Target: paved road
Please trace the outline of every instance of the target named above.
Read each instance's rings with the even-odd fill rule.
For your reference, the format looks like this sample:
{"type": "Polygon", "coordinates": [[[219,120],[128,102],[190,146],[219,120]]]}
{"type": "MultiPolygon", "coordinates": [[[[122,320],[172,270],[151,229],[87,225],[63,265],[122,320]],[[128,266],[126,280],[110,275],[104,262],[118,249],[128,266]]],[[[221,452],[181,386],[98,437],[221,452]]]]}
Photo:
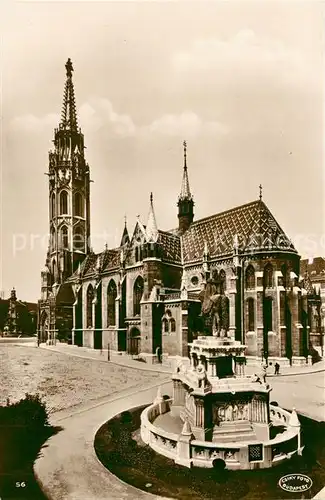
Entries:
{"type": "MultiPolygon", "coordinates": [[[[60,412],[51,418],[51,423],[62,426],[63,430],[48,440],[34,466],[34,470],[44,492],[50,500],[132,500],[151,500],[157,498],[163,498],[139,490],[122,482],[113,475],[98,461],[94,449],[94,437],[99,427],[115,415],[132,407],[148,404],[153,401],[157,393],[157,385],[141,389],[135,394],[129,390],[122,393],[118,399],[110,398],[94,407],[81,409],[78,413],[71,415],[68,410],[60,412]]],[[[171,394],[171,383],[162,384],[162,393],[171,394]]]]}
{"type": "Polygon", "coordinates": [[[270,396],[271,401],[277,401],[280,406],[290,411],[294,406],[297,411],[303,415],[318,421],[325,421],[325,372],[319,372],[317,373],[278,377],[269,379],[270,384],[273,389],[270,396]]]}

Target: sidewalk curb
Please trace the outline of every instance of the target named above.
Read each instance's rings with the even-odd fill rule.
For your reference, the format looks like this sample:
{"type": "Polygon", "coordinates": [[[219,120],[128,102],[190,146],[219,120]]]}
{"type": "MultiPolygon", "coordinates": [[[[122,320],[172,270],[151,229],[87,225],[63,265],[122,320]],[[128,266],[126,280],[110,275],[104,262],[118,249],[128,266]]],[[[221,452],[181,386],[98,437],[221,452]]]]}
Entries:
{"type": "MultiPolygon", "coordinates": [[[[119,395],[114,397],[114,395],[106,397],[108,398],[104,401],[98,402],[89,407],[81,408],[78,410],[65,416],[60,417],[59,413],[67,410],[60,410],[52,414],[53,416],[53,423],[55,424],[67,419],[87,412],[104,405],[110,403],[126,398],[134,393],[131,388],[127,389],[129,390],[125,389],[125,393],[119,395]],[[58,418],[55,418],[56,413],[58,416],[58,418]]],[[[162,379],[161,381],[149,384],[137,391],[137,393],[144,392],[151,389],[155,387],[160,387],[171,383],[170,379],[162,379]]],[[[117,413],[115,416],[119,414],[117,413]]],[[[66,409],[69,410],[69,408],[66,409]]]]}
{"type": "MultiPolygon", "coordinates": [[[[126,363],[103,359],[101,359],[85,355],[85,356],[72,352],[66,352],[62,350],[58,349],[52,346],[48,346],[40,345],[39,347],[35,346],[27,345],[18,342],[12,344],[24,347],[38,348],[67,355],[100,362],[113,364],[118,366],[122,366],[136,370],[149,371],[157,373],[161,373],[172,374],[173,370],[166,367],[162,367],[159,369],[153,368],[150,366],[146,366],[146,363],[141,363],[141,367],[131,365],[126,363]]],[[[275,378],[291,376],[304,375],[309,375],[311,374],[325,372],[325,364],[324,367],[313,370],[303,371],[296,371],[288,373],[281,373],[277,375],[271,375],[266,374],[267,378],[275,378]]],[[[258,364],[255,369],[259,369],[258,364]]],[[[255,365],[247,365],[251,367],[255,365]]]]}
{"type": "MultiPolygon", "coordinates": [[[[144,366],[139,367],[130,365],[127,363],[119,362],[110,360],[109,363],[121,366],[137,369],[145,371],[150,371],[158,373],[164,373],[168,374],[168,373],[172,374],[173,372],[172,370],[164,367],[160,367],[164,369],[156,369],[149,366],[148,367],[144,366]]],[[[316,370],[300,371],[296,371],[288,373],[281,373],[277,375],[268,375],[267,373],[267,378],[276,378],[289,376],[306,375],[323,372],[325,371],[325,366],[316,370]]],[[[61,350],[46,346],[40,346],[40,348],[56,352],[81,358],[94,360],[107,363],[109,361],[93,357],[87,355],[83,356],[73,352],[66,352],[61,350]]]]}
{"type": "MultiPolygon", "coordinates": [[[[118,411],[106,420],[103,420],[101,424],[93,431],[94,433],[92,437],[92,446],[88,448],[87,454],[91,454],[103,471],[103,472],[108,479],[111,475],[117,483],[120,484],[119,489],[131,490],[132,492],[140,494],[139,497],[131,497],[134,498],[162,499],[167,500],[167,498],[158,496],[137,488],[136,487],[121,480],[101,463],[96,454],[94,446],[94,442],[95,436],[101,426],[105,424],[108,421],[114,418],[123,411],[127,411],[135,406],[130,406],[126,405],[122,411],[118,411]]],[[[39,471],[38,465],[42,462],[43,458],[40,455],[35,461],[33,467],[33,472],[36,480],[44,494],[46,495],[49,500],[57,499],[58,498],[55,492],[55,487],[54,483],[49,485],[44,482],[44,475],[38,473],[39,471]]],[[[53,425],[58,425],[64,420],[77,417],[82,413],[89,411],[93,411],[97,408],[101,406],[107,405],[113,402],[127,398],[127,394],[121,394],[118,396],[96,404],[90,408],[82,409],[64,417],[56,419],[53,418],[53,425]]],[[[155,382],[141,388],[136,392],[140,393],[144,393],[158,387],[170,384],[170,380],[164,380],[159,383],[155,382]]],[[[51,443],[47,443],[47,447],[51,447],[51,443]]]]}

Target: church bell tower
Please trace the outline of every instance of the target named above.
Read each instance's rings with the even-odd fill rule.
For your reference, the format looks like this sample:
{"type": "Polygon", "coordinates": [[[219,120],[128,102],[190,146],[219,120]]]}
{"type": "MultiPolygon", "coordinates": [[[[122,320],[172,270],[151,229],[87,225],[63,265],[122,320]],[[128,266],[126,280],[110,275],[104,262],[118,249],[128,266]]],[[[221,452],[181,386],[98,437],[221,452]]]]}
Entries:
{"type": "Polygon", "coordinates": [[[61,119],[59,127],[54,130],[54,148],[49,153],[49,168],[48,172],[49,182],[49,217],[50,239],[46,265],[49,271],[51,285],[60,284],[77,269],[79,264],[90,251],[90,177],[89,168],[84,155],[84,136],[78,126],[73,82],[72,78],[73,68],[72,63],[69,58],[66,64],[66,78],[61,119]]]}

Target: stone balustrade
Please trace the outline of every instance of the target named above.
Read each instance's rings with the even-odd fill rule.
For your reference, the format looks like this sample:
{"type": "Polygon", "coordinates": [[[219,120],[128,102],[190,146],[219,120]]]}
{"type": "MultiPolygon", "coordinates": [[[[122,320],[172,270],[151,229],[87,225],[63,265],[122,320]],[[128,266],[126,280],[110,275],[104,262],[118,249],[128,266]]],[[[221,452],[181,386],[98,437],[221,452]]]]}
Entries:
{"type": "Polygon", "coordinates": [[[179,434],[169,432],[154,425],[155,419],[160,415],[170,411],[172,400],[168,399],[160,402],[155,402],[144,410],[141,415],[141,439],[157,452],[187,467],[195,466],[212,468],[214,460],[219,459],[224,461],[228,469],[244,469],[265,468],[285,460],[302,449],[300,443],[300,427],[290,425],[291,413],[277,406],[270,405],[271,420],[277,424],[282,423],[287,429],[272,439],[261,443],[256,441],[248,442],[215,442],[194,440],[194,436],[183,432],[179,434]]]}
{"type": "Polygon", "coordinates": [[[271,405],[270,406],[270,417],[272,421],[273,422],[278,424],[280,423],[283,425],[287,426],[289,422],[290,417],[291,413],[277,406],[271,405]]]}

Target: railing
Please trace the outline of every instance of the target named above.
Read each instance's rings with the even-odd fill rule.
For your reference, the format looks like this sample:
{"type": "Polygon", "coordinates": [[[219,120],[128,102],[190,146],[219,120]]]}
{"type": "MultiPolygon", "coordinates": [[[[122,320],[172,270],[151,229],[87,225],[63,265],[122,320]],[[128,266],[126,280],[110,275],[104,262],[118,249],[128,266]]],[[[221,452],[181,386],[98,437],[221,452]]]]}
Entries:
{"type": "Polygon", "coordinates": [[[270,406],[270,414],[271,420],[277,423],[281,423],[284,425],[288,425],[291,414],[287,411],[277,406],[271,405],[270,406]]]}
{"type": "Polygon", "coordinates": [[[195,440],[191,442],[191,453],[192,457],[199,460],[212,461],[219,458],[225,461],[239,462],[239,455],[240,449],[237,445],[233,445],[230,443],[223,443],[209,442],[203,441],[195,440]]]}
{"type": "Polygon", "coordinates": [[[162,299],[166,301],[167,300],[175,300],[180,299],[181,294],[180,292],[176,292],[174,293],[166,294],[161,296],[162,299]]]}
{"type": "Polygon", "coordinates": [[[144,410],[141,415],[141,437],[144,442],[152,447],[155,451],[175,460],[177,455],[177,444],[179,436],[178,434],[168,432],[161,428],[158,428],[151,423],[160,415],[170,411],[170,407],[171,399],[165,400],[153,404],[144,410]]]}

